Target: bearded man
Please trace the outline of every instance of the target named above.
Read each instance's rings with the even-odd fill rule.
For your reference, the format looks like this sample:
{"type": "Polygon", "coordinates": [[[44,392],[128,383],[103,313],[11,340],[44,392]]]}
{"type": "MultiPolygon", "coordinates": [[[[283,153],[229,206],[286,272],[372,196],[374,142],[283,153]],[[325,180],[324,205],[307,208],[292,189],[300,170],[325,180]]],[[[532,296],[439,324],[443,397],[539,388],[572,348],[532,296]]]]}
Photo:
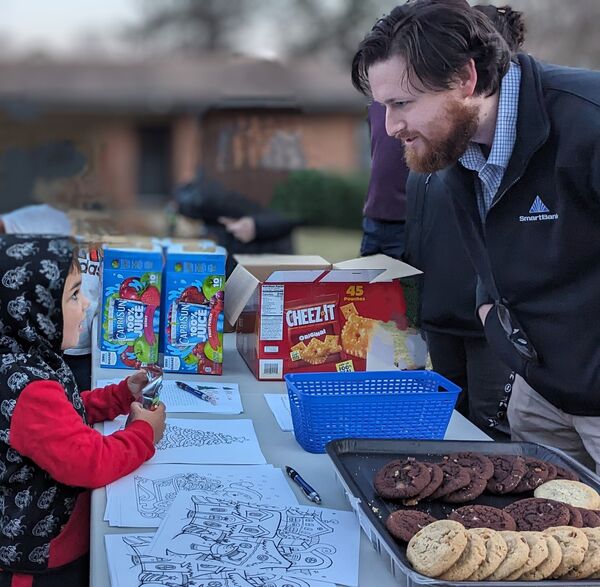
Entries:
{"type": "Polygon", "coordinates": [[[506,364],[519,374],[514,383],[508,414],[513,440],[534,441],[556,446],[600,472],[600,73],[543,64],[522,53],[511,61],[510,50],[489,20],[462,0],[412,0],[378,21],[362,42],[352,64],[353,85],[386,107],[386,131],[404,143],[407,163],[412,172],[436,174],[431,186],[452,200],[460,232],[478,276],[477,311],[491,345],[506,364]]]}

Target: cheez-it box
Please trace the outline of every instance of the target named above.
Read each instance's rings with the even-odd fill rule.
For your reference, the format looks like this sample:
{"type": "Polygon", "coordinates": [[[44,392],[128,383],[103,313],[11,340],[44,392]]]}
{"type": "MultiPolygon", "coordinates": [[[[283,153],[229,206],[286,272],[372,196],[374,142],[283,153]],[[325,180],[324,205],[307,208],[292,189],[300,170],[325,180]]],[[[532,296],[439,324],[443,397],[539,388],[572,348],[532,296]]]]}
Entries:
{"type": "Polygon", "coordinates": [[[424,366],[426,355],[425,344],[414,326],[417,303],[416,294],[420,272],[406,264],[383,255],[379,255],[331,264],[321,257],[307,256],[240,255],[235,257],[239,263],[226,284],[225,315],[230,324],[236,324],[236,340],[237,348],[256,377],[263,380],[281,379],[287,373],[319,371],[358,371],[420,368],[424,366]]]}

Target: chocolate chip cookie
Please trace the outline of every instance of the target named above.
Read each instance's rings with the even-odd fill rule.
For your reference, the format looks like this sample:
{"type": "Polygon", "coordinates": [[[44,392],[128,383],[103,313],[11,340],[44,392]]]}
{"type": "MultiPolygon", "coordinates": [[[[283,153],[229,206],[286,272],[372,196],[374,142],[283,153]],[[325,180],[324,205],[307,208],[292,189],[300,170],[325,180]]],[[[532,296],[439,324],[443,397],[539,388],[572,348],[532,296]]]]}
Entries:
{"type": "Polygon", "coordinates": [[[490,493],[497,494],[504,494],[509,493],[516,488],[528,470],[525,461],[522,457],[515,455],[494,455],[489,457],[493,464],[494,468],[494,472],[492,477],[488,482],[487,489],[490,493]]]}
{"type": "Polygon", "coordinates": [[[501,509],[489,506],[481,505],[468,505],[457,509],[448,516],[449,519],[462,523],[467,528],[489,528],[495,530],[516,530],[516,523],[510,514],[501,509]]]}
{"type": "Polygon", "coordinates": [[[505,507],[504,511],[510,514],[516,522],[518,531],[541,531],[554,526],[563,526],[568,524],[570,517],[570,513],[566,505],[552,500],[535,498],[530,498],[517,501],[505,507]]]}
{"type": "Polygon", "coordinates": [[[445,462],[438,464],[443,474],[443,478],[442,483],[439,488],[430,495],[428,499],[432,500],[439,499],[445,496],[469,485],[471,479],[471,475],[468,470],[455,463],[445,462]]]}
{"type": "Polygon", "coordinates": [[[409,542],[412,537],[421,529],[437,520],[436,518],[424,512],[416,510],[398,510],[391,513],[387,518],[385,522],[386,527],[392,536],[398,540],[405,542],[409,542]]]}
{"type": "Polygon", "coordinates": [[[531,491],[535,489],[540,485],[546,482],[551,477],[552,473],[556,474],[556,468],[545,462],[531,457],[525,457],[524,459],[527,466],[527,471],[517,486],[511,493],[521,493],[531,491]]]}
{"type": "Polygon", "coordinates": [[[388,463],[376,473],[374,480],[374,487],[378,494],[385,499],[403,499],[413,497],[420,493],[431,482],[431,474],[426,464],[418,461],[413,458],[406,458],[408,459],[395,460],[388,463]]]}
{"type": "Polygon", "coordinates": [[[494,475],[494,466],[490,458],[483,454],[472,452],[463,452],[446,455],[443,460],[448,462],[452,462],[475,472],[477,476],[485,479],[486,483],[494,475]]]}

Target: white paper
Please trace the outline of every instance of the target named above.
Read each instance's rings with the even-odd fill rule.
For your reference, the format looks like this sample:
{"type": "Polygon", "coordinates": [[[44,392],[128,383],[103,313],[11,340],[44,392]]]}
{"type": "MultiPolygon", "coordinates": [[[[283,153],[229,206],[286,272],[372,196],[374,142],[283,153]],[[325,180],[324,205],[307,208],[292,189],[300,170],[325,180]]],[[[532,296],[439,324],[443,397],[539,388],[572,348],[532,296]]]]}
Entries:
{"type": "Polygon", "coordinates": [[[154,585],[187,585],[195,587],[334,587],[333,584],[321,582],[291,574],[270,574],[256,575],[239,570],[234,572],[230,571],[219,574],[207,573],[202,567],[202,558],[194,559],[174,556],[161,558],[152,556],[146,553],[153,534],[136,533],[138,534],[105,534],[105,543],[111,583],[111,587],[135,587],[150,583],[154,585]]]}
{"type": "Polygon", "coordinates": [[[260,574],[283,572],[319,580],[353,586],[358,586],[358,572],[360,529],[356,516],[351,512],[301,506],[278,506],[227,501],[203,492],[180,492],[162,522],[147,552],[154,556],[181,556],[186,560],[197,561],[201,559],[203,567],[218,572],[229,569],[233,571],[243,570],[260,574]]]}
{"type": "MultiPolygon", "coordinates": [[[[164,380],[160,394],[160,399],[165,405],[168,413],[202,413],[225,414],[241,414],[243,410],[238,384],[234,383],[217,382],[213,380],[185,380],[187,384],[206,393],[215,399],[215,404],[203,400],[186,391],[179,389],[176,384],[177,379],[164,380]]],[[[121,379],[105,379],[97,381],[97,387],[103,387],[107,385],[120,383],[121,379]]]]}
{"type": "MultiPolygon", "coordinates": [[[[247,419],[221,420],[187,419],[178,419],[167,417],[164,436],[157,446],[155,454],[147,463],[230,464],[266,464],[266,460],[261,451],[254,429],[252,421],[247,419]]],[[[125,427],[126,416],[120,416],[112,421],[104,422],[104,434],[109,435],[125,427]]]]}
{"type": "Polygon", "coordinates": [[[108,485],[106,489],[107,495],[106,517],[111,526],[157,528],[179,491],[202,490],[217,493],[227,499],[270,503],[274,505],[293,505],[298,503],[287,478],[281,470],[270,465],[258,465],[244,466],[145,464],[132,473],[108,485]]]}
{"type": "Polygon", "coordinates": [[[264,394],[265,399],[275,418],[280,428],[284,431],[293,431],[293,425],[289,400],[289,396],[284,394],[264,394]]]}

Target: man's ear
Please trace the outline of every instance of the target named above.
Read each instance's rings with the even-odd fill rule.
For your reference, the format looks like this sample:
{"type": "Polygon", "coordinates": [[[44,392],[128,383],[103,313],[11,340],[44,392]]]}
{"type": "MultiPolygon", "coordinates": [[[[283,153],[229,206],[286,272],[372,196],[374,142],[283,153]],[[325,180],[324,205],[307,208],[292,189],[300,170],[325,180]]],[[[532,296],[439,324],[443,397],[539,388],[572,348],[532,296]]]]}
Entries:
{"type": "Polygon", "coordinates": [[[477,72],[474,61],[472,57],[463,67],[457,76],[457,82],[456,87],[460,92],[464,98],[470,97],[474,94],[476,85],[478,80],[477,72]]]}

